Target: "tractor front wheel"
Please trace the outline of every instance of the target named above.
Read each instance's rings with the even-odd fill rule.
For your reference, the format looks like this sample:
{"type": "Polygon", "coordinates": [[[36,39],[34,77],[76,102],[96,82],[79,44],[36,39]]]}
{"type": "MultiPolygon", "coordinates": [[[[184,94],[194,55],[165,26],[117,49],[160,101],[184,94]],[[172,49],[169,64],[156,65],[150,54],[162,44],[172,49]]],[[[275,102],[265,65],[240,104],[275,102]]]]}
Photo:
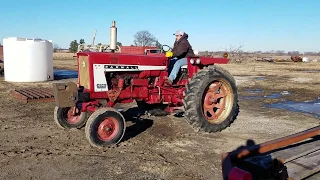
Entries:
{"type": "Polygon", "coordinates": [[[211,66],[198,71],[186,86],[185,96],[183,100],[184,103],[185,115],[187,121],[194,129],[198,131],[211,132],[217,132],[222,130],[229,126],[236,118],[238,114],[239,109],[238,104],[238,98],[236,85],[233,76],[228,72],[222,68],[214,66],[211,66]]]}
{"type": "Polygon", "coordinates": [[[80,128],[84,126],[87,120],[87,112],[82,112],[78,109],[74,107],[58,107],[56,106],[54,110],[54,119],[56,123],[60,128],[67,129],[76,128],[80,128]]]}
{"type": "Polygon", "coordinates": [[[91,145],[95,147],[105,147],[117,144],[120,142],[124,135],[126,126],[125,125],[125,120],[122,114],[112,108],[101,108],[94,112],[89,118],[86,124],[85,131],[86,137],[91,145]]]}

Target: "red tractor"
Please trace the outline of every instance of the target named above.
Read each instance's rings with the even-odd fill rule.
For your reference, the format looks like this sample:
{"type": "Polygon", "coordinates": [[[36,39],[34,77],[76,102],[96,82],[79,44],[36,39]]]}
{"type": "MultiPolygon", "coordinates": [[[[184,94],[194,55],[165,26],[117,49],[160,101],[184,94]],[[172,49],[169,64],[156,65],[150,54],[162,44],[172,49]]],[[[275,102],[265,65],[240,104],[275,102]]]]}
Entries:
{"type": "MultiPolygon", "coordinates": [[[[67,83],[54,83],[53,86],[57,105],[54,111],[54,117],[57,124],[63,128],[80,128],[85,126],[85,133],[88,140],[92,146],[100,147],[113,145],[119,143],[124,135],[126,129],[124,116],[113,107],[118,103],[129,103],[136,101],[138,106],[145,105],[165,105],[164,111],[169,112],[174,112],[178,110],[183,110],[186,120],[195,130],[207,132],[215,132],[223,130],[227,127],[236,119],[238,112],[238,98],[236,85],[233,76],[228,72],[222,68],[213,64],[226,64],[228,61],[226,53],[224,57],[219,58],[199,57],[188,57],[188,66],[182,67],[175,82],[171,85],[165,83],[165,79],[168,75],[168,68],[170,64],[170,60],[163,55],[133,55],[120,53],[116,53],[112,52],[81,52],[77,53],[78,66],[78,83],[69,82],[67,83]]],[[[111,43],[115,49],[116,38],[113,38],[114,30],[111,30],[111,43]]],[[[162,49],[165,54],[164,50],[165,44],[162,49]]]]}

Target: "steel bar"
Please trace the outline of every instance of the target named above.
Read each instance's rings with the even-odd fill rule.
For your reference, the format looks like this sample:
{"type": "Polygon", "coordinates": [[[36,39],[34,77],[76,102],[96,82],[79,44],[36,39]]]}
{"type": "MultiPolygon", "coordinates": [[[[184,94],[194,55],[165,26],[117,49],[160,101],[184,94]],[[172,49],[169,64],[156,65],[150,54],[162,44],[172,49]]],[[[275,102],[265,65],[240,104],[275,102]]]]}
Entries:
{"type": "Polygon", "coordinates": [[[290,145],[315,136],[320,134],[320,126],[316,126],[316,127],[294,134],[288,136],[273,140],[260,144],[251,146],[241,150],[233,152],[230,154],[231,160],[235,159],[239,159],[250,156],[258,154],[261,154],[274,150],[290,145]]]}

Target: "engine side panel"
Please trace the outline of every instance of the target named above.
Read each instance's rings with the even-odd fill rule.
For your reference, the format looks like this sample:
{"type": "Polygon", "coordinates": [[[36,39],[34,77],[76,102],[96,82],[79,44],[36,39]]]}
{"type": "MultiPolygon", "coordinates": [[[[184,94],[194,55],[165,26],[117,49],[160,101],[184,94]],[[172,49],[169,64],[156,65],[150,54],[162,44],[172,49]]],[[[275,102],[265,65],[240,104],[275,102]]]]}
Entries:
{"type": "Polygon", "coordinates": [[[100,64],[93,64],[93,68],[94,84],[94,92],[98,92],[105,91],[105,92],[109,90],[107,82],[105,75],[105,72],[104,65],[100,64]]]}
{"type": "Polygon", "coordinates": [[[138,72],[150,70],[150,71],[155,70],[165,70],[166,68],[166,66],[154,66],[138,65],[118,64],[93,64],[92,66],[93,70],[93,74],[94,78],[93,77],[94,88],[94,92],[105,92],[109,90],[110,88],[108,87],[107,80],[105,74],[106,73],[115,72],[119,72],[123,73],[128,72],[138,72]]]}

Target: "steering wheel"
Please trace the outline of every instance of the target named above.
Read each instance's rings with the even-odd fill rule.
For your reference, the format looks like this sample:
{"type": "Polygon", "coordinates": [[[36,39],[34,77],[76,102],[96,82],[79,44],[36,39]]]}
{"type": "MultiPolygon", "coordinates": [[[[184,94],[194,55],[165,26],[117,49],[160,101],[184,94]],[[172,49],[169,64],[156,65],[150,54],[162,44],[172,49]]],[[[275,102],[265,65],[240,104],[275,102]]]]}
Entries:
{"type": "Polygon", "coordinates": [[[166,45],[162,45],[162,48],[161,48],[164,53],[165,53],[172,50],[172,48],[170,46],[166,45]],[[169,50],[165,50],[164,47],[167,47],[168,49],[169,50]]]}

